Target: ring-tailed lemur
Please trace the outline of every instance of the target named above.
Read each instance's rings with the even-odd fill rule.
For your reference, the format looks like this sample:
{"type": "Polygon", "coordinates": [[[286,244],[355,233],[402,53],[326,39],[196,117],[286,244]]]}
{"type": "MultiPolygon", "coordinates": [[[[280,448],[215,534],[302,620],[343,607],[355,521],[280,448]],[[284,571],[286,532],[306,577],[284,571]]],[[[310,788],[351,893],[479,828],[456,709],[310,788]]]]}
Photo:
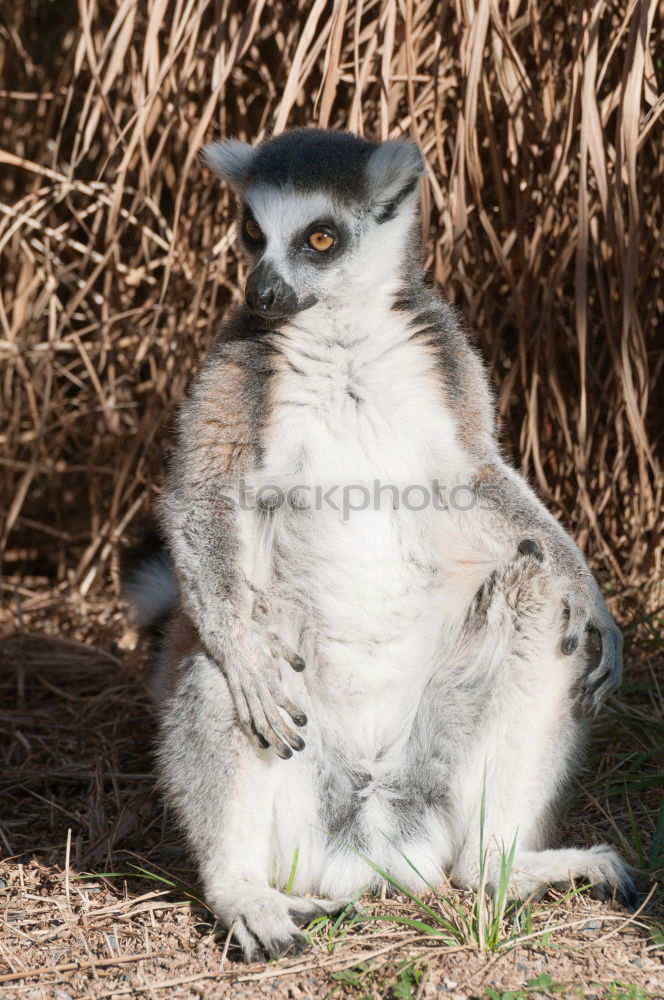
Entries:
{"type": "Polygon", "coordinates": [[[165,788],[197,856],[207,901],[222,922],[233,928],[248,960],[303,947],[301,927],[319,913],[333,913],[378,877],[365,858],[416,890],[446,874],[462,886],[478,886],[482,806],[489,889],[496,881],[502,850],[516,842],[510,892],[523,898],[550,885],[581,878],[628,900],[634,893],[630,870],[609,846],[546,850],[556,803],[578,761],[585,726],[582,709],[595,710],[620,681],[622,639],[575,544],[500,454],[486,372],[452,308],[426,285],[420,261],[417,210],[422,155],[412,142],[371,142],[346,133],[303,128],[251,147],[235,140],[212,143],[204,152],[205,163],[238,192],[240,240],[250,264],[244,304],[230,312],[180,412],[179,442],[161,507],[169,555],[145,560],[128,582],[128,592],[144,619],[169,612],[156,686],[160,711],[159,759],[165,788]],[[292,896],[273,887],[285,885],[297,850],[292,896]]]}

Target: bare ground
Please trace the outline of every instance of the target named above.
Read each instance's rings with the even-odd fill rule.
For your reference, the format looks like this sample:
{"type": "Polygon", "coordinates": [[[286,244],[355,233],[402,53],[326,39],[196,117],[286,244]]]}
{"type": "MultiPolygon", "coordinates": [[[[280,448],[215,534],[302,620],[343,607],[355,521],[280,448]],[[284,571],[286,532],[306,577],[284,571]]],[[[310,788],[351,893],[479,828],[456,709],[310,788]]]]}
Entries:
{"type": "MultiPolygon", "coordinates": [[[[215,930],[211,915],[197,898],[196,875],[178,834],[165,817],[154,781],[151,749],[153,736],[145,657],[113,602],[68,605],[56,597],[37,597],[27,590],[17,595],[16,613],[9,616],[0,662],[0,724],[3,771],[0,780],[0,909],[0,998],[200,997],[379,998],[436,997],[518,1000],[542,997],[582,997],[612,1000],[664,997],[664,898],[657,884],[664,871],[664,741],[661,640],[652,617],[628,630],[627,683],[595,726],[590,764],[560,836],[583,844],[608,839],[639,869],[642,905],[635,915],[582,893],[569,898],[556,894],[502,920],[495,943],[481,947],[466,928],[454,942],[377,916],[422,920],[419,906],[403,897],[367,901],[361,918],[334,929],[329,922],[311,930],[312,950],[265,966],[244,966],[228,936],[215,930]]],[[[471,895],[446,890],[447,900],[428,900],[433,908],[454,921],[455,905],[468,917],[474,905],[471,895]]]]}

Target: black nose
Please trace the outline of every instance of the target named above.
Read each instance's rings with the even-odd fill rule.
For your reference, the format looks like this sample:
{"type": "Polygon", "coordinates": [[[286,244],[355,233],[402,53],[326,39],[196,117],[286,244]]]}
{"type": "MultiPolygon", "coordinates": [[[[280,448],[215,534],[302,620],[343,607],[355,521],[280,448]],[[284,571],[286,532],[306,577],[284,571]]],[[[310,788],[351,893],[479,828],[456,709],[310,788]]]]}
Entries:
{"type": "Polygon", "coordinates": [[[291,315],[298,311],[299,305],[295,292],[281,277],[272,264],[265,262],[260,262],[249,275],[245,292],[245,300],[247,305],[251,310],[267,316],[280,317],[291,315]]]}
{"type": "Polygon", "coordinates": [[[273,287],[263,287],[258,289],[252,297],[251,305],[256,309],[261,310],[268,310],[274,305],[276,297],[275,291],[273,287]]]}

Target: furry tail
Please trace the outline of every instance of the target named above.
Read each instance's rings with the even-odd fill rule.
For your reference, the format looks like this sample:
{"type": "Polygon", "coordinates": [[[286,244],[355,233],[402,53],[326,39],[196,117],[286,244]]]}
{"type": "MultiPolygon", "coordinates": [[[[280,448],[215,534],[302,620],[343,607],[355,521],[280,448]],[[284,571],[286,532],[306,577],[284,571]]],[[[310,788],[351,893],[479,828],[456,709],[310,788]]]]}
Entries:
{"type": "Polygon", "coordinates": [[[155,638],[160,635],[178,600],[178,586],[172,559],[161,536],[155,529],[151,529],[139,545],[123,550],[120,557],[120,571],[122,595],[132,609],[133,618],[138,628],[155,638]]]}

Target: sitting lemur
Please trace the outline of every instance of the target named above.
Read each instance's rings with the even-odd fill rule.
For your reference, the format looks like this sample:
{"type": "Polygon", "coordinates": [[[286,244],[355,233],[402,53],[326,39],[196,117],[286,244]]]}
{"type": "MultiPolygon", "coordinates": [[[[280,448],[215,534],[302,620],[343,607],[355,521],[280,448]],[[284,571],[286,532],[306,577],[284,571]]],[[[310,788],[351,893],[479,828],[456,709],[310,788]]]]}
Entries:
{"type": "Polygon", "coordinates": [[[579,549],[500,452],[488,375],[455,310],[427,285],[421,260],[417,193],[424,159],[410,141],[373,142],[344,132],[308,128],[289,131],[253,147],[236,140],[214,142],[203,151],[204,163],[237,192],[239,240],[250,264],[244,303],[230,310],[180,411],[177,448],[159,510],[165,545],[133,566],[124,586],[142,624],[162,623],[155,687],[160,718],[159,761],[165,791],[198,860],[206,900],[220,921],[233,929],[247,961],[297,951],[306,944],[301,928],[318,915],[339,913],[359,892],[381,883],[377,868],[416,892],[447,877],[461,887],[478,887],[482,852],[485,885],[495,889],[504,852],[514,850],[508,893],[518,899],[577,878],[630,903],[635,892],[631,871],[610,846],[550,848],[557,806],[578,765],[589,717],[620,684],[622,639],[579,549]]]}

